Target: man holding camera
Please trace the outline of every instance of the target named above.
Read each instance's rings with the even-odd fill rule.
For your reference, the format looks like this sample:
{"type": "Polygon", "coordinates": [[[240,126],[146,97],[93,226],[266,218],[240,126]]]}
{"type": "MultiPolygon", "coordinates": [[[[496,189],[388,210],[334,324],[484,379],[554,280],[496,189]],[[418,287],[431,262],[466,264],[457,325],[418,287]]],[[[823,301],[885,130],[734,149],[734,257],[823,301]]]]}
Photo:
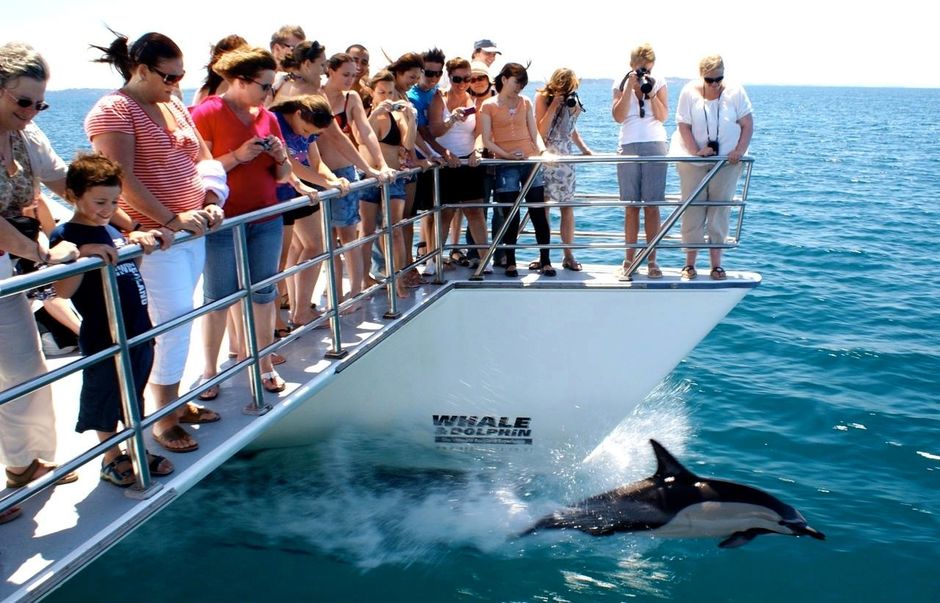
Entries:
{"type": "MultiPolygon", "coordinates": [[[[655,53],[648,43],[634,48],[631,53],[630,70],[613,88],[612,116],[615,121],[621,124],[618,154],[634,156],[666,156],[668,148],[664,123],[668,116],[668,98],[665,80],[653,78],[651,72],[655,63],[655,53]]],[[[621,201],[644,204],[664,201],[667,164],[663,162],[645,163],[620,163],[617,167],[621,201]]],[[[637,244],[639,225],[639,206],[625,208],[625,239],[627,244],[637,244]]],[[[660,230],[660,212],[658,206],[643,206],[646,241],[651,240],[660,230]]],[[[662,272],[656,263],[655,251],[648,256],[647,277],[653,279],[662,278],[662,272]]],[[[628,280],[627,269],[635,257],[636,249],[627,248],[621,279],[628,280]]]]}

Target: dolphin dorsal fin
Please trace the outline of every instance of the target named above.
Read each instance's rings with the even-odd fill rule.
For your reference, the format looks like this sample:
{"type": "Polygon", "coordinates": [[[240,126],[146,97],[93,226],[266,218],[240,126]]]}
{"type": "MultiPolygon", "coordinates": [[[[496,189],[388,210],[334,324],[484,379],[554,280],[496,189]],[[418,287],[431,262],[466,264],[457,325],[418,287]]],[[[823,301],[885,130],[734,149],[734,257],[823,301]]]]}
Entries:
{"type": "Polygon", "coordinates": [[[650,443],[654,451],[657,461],[657,467],[654,477],[659,479],[674,478],[678,481],[697,481],[699,478],[693,473],[687,469],[662,445],[654,439],[650,439],[650,443]]]}

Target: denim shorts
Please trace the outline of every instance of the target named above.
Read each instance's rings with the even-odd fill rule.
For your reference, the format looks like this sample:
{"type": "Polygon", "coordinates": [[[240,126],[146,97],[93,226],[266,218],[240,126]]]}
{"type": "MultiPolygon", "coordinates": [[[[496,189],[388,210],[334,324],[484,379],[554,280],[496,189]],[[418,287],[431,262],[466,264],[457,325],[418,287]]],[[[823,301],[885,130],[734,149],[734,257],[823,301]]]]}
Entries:
{"type": "MultiPolygon", "coordinates": [[[[218,300],[235,292],[238,288],[235,258],[235,249],[233,228],[209,234],[206,238],[206,258],[203,279],[204,297],[206,303],[218,300]]],[[[253,284],[277,274],[282,241],[283,221],[279,218],[245,225],[247,240],[249,272],[253,284]]],[[[252,297],[253,302],[261,304],[273,302],[277,293],[275,285],[270,285],[255,292],[252,297]]]]}
{"type": "MultiPolygon", "coordinates": [[[[509,192],[518,192],[529,176],[532,169],[539,167],[536,165],[522,164],[524,165],[515,165],[499,166],[496,172],[494,186],[494,192],[498,193],[509,192]]],[[[532,185],[532,189],[543,186],[543,175],[541,170],[537,175],[532,185]]]]}
{"type": "MultiPolygon", "coordinates": [[[[406,178],[398,178],[389,184],[389,199],[406,199],[406,178]]],[[[360,201],[376,204],[380,203],[381,197],[381,186],[376,187],[361,192],[360,201]]]]}
{"type": "MultiPolygon", "coordinates": [[[[360,219],[358,206],[361,193],[358,191],[353,191],[342,197],[334,198],[324,202],[329,204],[331,213],[332,223],[334,227],[344,227],[353,226],[359,223],[360,219]]],[[[345,178],[352,184],[359,180],[357,171],[354,166],[350,165],[332,170],[337,177],[345,178]]]]}

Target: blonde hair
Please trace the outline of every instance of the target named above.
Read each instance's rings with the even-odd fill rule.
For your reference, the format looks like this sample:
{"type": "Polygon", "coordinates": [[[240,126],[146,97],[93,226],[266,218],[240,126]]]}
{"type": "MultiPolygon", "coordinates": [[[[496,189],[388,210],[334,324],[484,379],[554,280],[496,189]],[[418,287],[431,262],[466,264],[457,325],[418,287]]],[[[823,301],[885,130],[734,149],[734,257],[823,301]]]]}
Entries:
{"type": "Polygon", "coordinates": [[[648,43],[644,43],[632,49],[630,60],[631,67],[635,68],[640,63],[655,62],[656,56],[652,46],[648,43]]]}
{"type": "Polygon", "coordinates": [[[547,96],[559,96],[569,94],[579,87],[579,80],[574,71],[568,68],[558,68],[552,74],[549,80],[544,87],[537,91],[547,96]]]}
{"type": "Polygon", "coordinates": [[[716,55],[709,55],[700,60],[699,67],[700,76],[719,69],[724,69],[723,59],[720,55],[714,54],[716,55]]]}

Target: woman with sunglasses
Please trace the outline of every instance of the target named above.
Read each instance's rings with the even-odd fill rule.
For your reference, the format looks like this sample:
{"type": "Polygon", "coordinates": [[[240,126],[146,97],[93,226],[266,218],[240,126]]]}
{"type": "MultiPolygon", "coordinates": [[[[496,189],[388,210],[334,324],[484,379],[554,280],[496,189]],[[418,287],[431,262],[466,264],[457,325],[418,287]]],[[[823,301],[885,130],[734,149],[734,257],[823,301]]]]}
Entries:
{"type": "MultiPolygon", "coordinates": [[[[272,91],[277,64],[270,52],[264,49],[243,47],[224,54],[215,65],[214,70],[225,79],[229,87],[223,95],[209,98],[193,110],[193,119],[211,153],[225,167],[231,192],[226,205],[227,215],[236,216],[278,204],[277,183],[289,181],[291,174],[291,167],[277,118],[263,106],[272,91]]],[[[206,264],[203,282],[205,303],[222,299],[238,289],[236,270],[232,258],[235,253],[233,230],[228,229],[206,237],[206,264]]],[[[254,282],[269,278],[277,272],[282,240],[283,220],[279,216],[245,225],[250,273],[254,282]]],[[[270,285],[252,294],[256,339],[259,349],[271,345],[274,335],[276,286],[270,285]]],[[[203,379],[210,379],[217,374],[218,355],[226,324],[226,309],[208,313],[203,319],[204,359],[203,379]]],[[[264,355],[259,360],[264,390],[271,392],[282,392],[286,385],[273,367],[271,355],[264,355]]],[[[241,331],[243,322],[239,318],[236,322],[237,331],[241,331]]],[[[243,332],[233,334],[244,342],[243,332]]]]}
{"type": "MultiPolygon", "coordinates": [[[[579,148],[583,155],[592,155],[591,151],[583,141],[576,128],[577,118],[585,110],[577,94],[580,81],[571,69],[561,68],[555,70],[546,85],[536,94],[535,113],[539,130],[549,152],[558,155],[571,155],[572,143],[579,148]]],[[[568,202],[573,200],[575,193],[575,165],[560,163],[546,165],[544,169],[546,194],[553,202],[568,202]]],[[[572,245],[574,237],[574,207],[560,207],[562,243],[572,245]]],[[[571,249],[565,247],[562,268],[574,271],[581,271],[581,265],[575,258],[571,249]]]]}
{"type": "MultiPolygon", "coordinates": [[[[455,58],[448,61],[446,65],[450,87],[432,100],[429,110],[430,130],[437,143],[458,159],[468,161],[465,165],[440,171],[440,194],[442,204],[467,203],[482,203],[483,193],[484,170],[479,165],[482,153],[481,126],[477,118],[477,109],[474,99],[468,92],[472,76],[470,62],[462,58],[455,58]]],[[[483,207],[468,207],[461,209],[467,218],[471,234],[475,243],[485,245],[487,238],[483,207]]],[[[456,210],[450,209],[442,212],[443,235],[446,241],[450,228],[460,229],[460,221],[451,219],[456,210]]],[[[455,248],[451,253],[451,260],[468,264],[464,255],[455,248]]]]}
{"type": "MultiPolygon", "coordinates": [[[[211,155],[185,106],[173,95],[184,73],[182,52],[172,40],[160,33],[146,33],[129,46],[127,37],[120,35],[107,47],[93,46],[105,54],[97,61],[111,65],[123,76],[124,86],[100,99],[85,118],[85,129],[94,149],[120,164],[124,173],[120,205],[136,223],[147,229],[160,228],[201,234],[221,223],[224,216],[220,206],[226,193],[224,172],[211,155]]],[[[194,288],[203,271],[205,254],[205,239],[199,238],[147,256],[142,261],[140,270],[148,290],[150,315],[153,323],[159,325],[192,310],[194,288]]],[[[150,378],[150,391],[158,409],[177,399],[189,348],[190,328],[188,323],[156,338],[154,363],[150,378]]],[[[219,420],[219,414],[189,403],[177,414],[170,414],[154,424],[153,433],[159,443],[172,452],[194,451],[199,445],[179,423],[205,423],[219,420]]],[[[173,239],[169,231],[166,241],[173,239]]]]}
{"type": "MultiPolygon", "coordinates": [[[[665,78],[653,79],[650,74],[655,64],[655,53],[649,44],[642,44],[631,51],[630,70],[625,77],[613,86],[612,118],[621,125],[618,154],[634,156],[664,156],[668,149],[664,123],[668,116],[668,99],[665,78]]],[[[629,203],[661,202],[665,200],[666,162],[649,163],[621,163],[617,165],[618,182],[621,201],[629,203]]],[[[638,240],[640,207],[625,208],[625,242],[633,246],[638,240]]],[[[658,205],[643,207],[646,240],[650,241],[660,230],[660,213],[658,205]]],[[[662,272],[656,262],[656,252],[652,251],[647,258],[647,277],[651,279],[662,278],[662,272]]],[[[627,248],[621,272],[622,278],[628,278],[624,271],[633,261],[637,249],[627,248]]]]}
{"type": "MultiPolygon", "coordinates": [[[[520,93],[528,83],[528,75],[525,67],[517,63],[507,63],[497,76],[495,85],[497,95],[483,103],[480,113],[482,122],[482,139],[486,147],[498,159],[518,160],[539,156],[546,150],[539,134],[531,101],[520,93]]],[[[496,173],[494,190],[496,201],[500,203],[513,203],[522,187],[536,165],[517,164],[500,166],[496,173]]],[[[545,207],[529,208],[529,213],[535,231],[536,241],[543,245],[549,244],[551,235],[545,207]]],[[[541,247],[540,258],[529,265],[529,270],[539,270],[542,275],[552,277],[557,274],[551,264],[549,248],[541,247]]],[[[526,203],[544,203],[544,191],[542,174],[538,172],[525,198],[526,203]]],[[[520,212],[516,212],[513,216],[502,242],[508,245],[516,245],[520,221],[520,212]]],[[[511,277],[518,276],[515,258],[515,249],[509,248],[505,250],[506,258],[505,275],[511,277]]],[[[504,206],[499,209],[506,218],[512,207],[504,206]]]]}
{"type": "MultiPolygon", "coordinates": [[[[8,43],[0,46],[0,281],[12,275],[11,254],[41,263],[61,263],[77,259],[79,254],[74,244],[65,242],[49,249],[43,236],[36,240],[14,227],[10,220],[22,216],[22,209],[32,204],[39,193],[35,183],[41,181],[58,194],[65,196],[66,165],[52,149],[48,139],[38,127],[31,123],[34,117],[49,106],[43,101],[50,70],[44,59],[30,46],[19,43],[8,43]]],[[[56,466],[50,462],[56,451],[55,415],[49,387],[45,387],[0,406],[0,463],[6,466],[7,486],[19,487],[53,470],[56,466]]],[[[0,298],[0,392],[47,372],[37,329],[25,293],[0,298]]],[[[17,506],[0,514],[0,524],[13,520],[21,513],[17,506]]],[[[74,481],[75,475],[70,473],[64,481],[74,481]]]]}
{"type": "MultiPolygon", "coordinates": [[[[700,80],[688,82],[680,94],[676,112],[677,130],[672,141],[679,153],[703,157],[726,155],[729,161],[712,179],[696,200],[729,201],[733,198],[742,169],[741,158],[747,151],[753,132],[752,104],[743,87],[726,83],[724,79],[724,64],[720,55],[710,55],[701,60],[699,66],[700,80]]],[[[710,244],[723,244],[728,233],[730,206],[689,206],[683,215],[681,230],[683,244],[704,244],[706,230],[710,244]]],[[[712,167],[711,163],[701,164],[682,162],[677,167],[683,200],[690,195],[712,167]]],[[[709,249],[712,280],[723,280],[727,277],[721,265],[721,249],[709,249]]],[[[686,266],[682,269],[682,279],[689,280],[696,278],[695,263],[698,249],[686,249],[686,266]]]]}

